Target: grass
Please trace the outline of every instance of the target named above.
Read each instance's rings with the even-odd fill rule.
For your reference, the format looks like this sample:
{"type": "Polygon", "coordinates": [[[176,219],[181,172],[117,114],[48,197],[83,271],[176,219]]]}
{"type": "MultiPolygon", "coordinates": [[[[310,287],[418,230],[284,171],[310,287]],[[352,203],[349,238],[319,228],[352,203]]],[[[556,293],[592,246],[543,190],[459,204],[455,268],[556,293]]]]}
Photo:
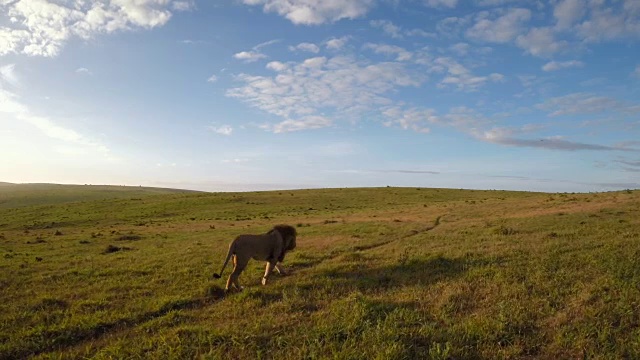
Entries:
{"type": "Polygon", "coordinates": [[[69,191],[67,202],[46,197],[36,206],[38,193],[26,194],[29,204],[6,195],[0,215],[0,359],[25,358],[217,358],[351,359],[640,358],[640,190],[591,194],[564,194],[412,188],[332,189],[243,193],[170,193],[142,195],[124,187],[125,194],[83,200],[83,194],[69,191]],[[262,233],[278,222],[298,227],[298,248],[284,259],[289,275],[275,276],[267,287],[259,285],[264,264],[252,261],[241,277],[245,291],[224,297],[221,290],[224,281],[210,279],[222,263],[229,241],[241,233],[262,233]]]}
{"type": "Polygon", "coordinates": [[[100,185],[70,185],[48,184],[16,184],[0,182],[0,209],[7,209],[25,206],[51,204],[58,204],[79,201],[92,201],[106,199],[118,198],[122,199],[139,198],[151,195],[178,193],[193,193],[193,191],[146,187],[132,187],[100,185]]]}

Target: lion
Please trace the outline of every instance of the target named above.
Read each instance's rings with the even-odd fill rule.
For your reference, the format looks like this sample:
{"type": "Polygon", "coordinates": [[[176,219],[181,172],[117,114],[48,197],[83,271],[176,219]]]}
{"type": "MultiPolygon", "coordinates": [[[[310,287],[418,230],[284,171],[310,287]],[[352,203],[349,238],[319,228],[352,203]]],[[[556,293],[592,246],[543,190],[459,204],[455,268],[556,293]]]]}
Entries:
{"type": "Polygon", "coordinates": [[[270,274],[274,268],[279,274],[284,275],[284,269],[278,263],[283,261],[286,253],[292,250],[296,247],[296,229],[288,225],[276,225],[270,231],[265,234],[259,235],[253,235],[247,234],[238,236],[230,243],[228,252],[220,273],[214,273],[213,277],[217,279],[221,278],[223,272],[229,260],[233,256],[234,268],[227,281],[225,291],[228,292],[232,286],[239,290],[244,289],[239,283],[238,278],[247,265],[251,257],[255,260],[267,261],[265,272],[262,281],[262,285],[266,285],[270,274]]]}

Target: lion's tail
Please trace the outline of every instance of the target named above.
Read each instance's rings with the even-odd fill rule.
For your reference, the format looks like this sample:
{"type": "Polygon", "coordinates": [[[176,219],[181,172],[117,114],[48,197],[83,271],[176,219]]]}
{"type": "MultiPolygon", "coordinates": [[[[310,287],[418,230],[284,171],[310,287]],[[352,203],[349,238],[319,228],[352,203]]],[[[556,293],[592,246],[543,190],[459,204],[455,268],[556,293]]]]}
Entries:
{"type": "Polygon", "coordinates": [[[226,266],[229,261],[235,250],[235,241],[229,246],[229,250],[228,252],[225,260],[221,270],[219,274],[218,273],[214,273],[213,277],[216,279],[218,279],[222,277],[222,274],[226,266]]]}

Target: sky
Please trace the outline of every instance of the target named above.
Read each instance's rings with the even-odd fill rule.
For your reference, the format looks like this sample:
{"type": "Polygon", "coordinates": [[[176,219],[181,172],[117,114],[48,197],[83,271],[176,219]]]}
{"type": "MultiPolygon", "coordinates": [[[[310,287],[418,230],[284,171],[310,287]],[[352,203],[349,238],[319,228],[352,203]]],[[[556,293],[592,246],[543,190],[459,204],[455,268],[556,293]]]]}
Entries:
{"type": "Polygon", "coordinates": [[[608,191],[640,187],[640,0],[195,0],[0,0],[0,181],[157,186],[210,191],[238,191],[305,188],[395,186],[569,192],[608,191]]]}

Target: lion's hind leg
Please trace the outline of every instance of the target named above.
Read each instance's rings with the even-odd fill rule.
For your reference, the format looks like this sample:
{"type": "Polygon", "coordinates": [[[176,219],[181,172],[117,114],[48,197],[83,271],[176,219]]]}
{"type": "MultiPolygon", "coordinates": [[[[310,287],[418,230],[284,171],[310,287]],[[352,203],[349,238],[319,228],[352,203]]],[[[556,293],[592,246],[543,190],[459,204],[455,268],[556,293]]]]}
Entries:
{"type": "Polygon", "coordinates": [[[250,258],[243,259],[245,258],[238,258],[237,254],[233,256],[233,257],[234,268],[228,279],[225,290],[228,291],[233,285],[237,290],[241,290],[244,288],[240,284],[238,279],[240,275],[247,265],[250,258]]]}
{"type": "Polygon", "coordinates": [[[275,267],[274,265],[274,268],[280,275],[285,276],[287,275],[286,271],[284,269],[283,265],[279,263],[276,263],[275,267]]]}

